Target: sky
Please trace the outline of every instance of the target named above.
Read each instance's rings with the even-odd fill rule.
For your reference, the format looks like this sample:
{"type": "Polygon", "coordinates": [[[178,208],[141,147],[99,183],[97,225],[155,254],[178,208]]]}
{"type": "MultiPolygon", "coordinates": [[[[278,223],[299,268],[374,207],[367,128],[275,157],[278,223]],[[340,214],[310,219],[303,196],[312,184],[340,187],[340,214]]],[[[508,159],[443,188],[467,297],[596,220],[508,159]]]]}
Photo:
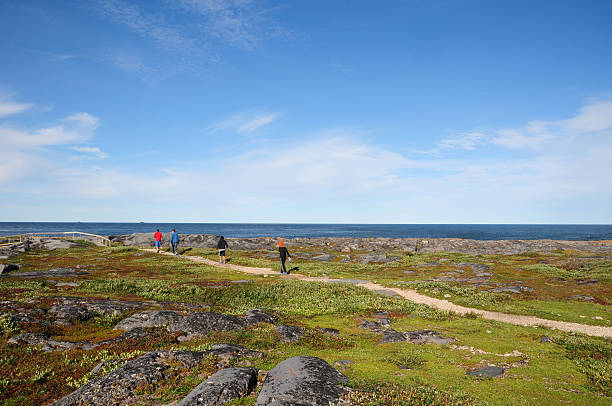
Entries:
{"type": "Polygon", "coordinates": [[[284,1],[228,0],[56,0],[0,0],[0,221],[235,222],[312,223],[422,223],[612,224],[612,1],[385,0],[284,1]]]}

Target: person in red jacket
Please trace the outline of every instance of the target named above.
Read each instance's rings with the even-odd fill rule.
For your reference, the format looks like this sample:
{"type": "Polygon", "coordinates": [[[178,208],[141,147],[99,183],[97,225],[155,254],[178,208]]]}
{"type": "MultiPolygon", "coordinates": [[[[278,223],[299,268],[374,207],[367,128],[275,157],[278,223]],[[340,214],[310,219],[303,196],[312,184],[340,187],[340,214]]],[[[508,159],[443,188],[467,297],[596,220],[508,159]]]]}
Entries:
{"type": "Polygon", "coordinates": [[[153,236],[155,240],[155,246],[157,249],[157,253],[159,253],[161,245],[161,241],[163,237],[162,233],[157,229],[153,236]]]}

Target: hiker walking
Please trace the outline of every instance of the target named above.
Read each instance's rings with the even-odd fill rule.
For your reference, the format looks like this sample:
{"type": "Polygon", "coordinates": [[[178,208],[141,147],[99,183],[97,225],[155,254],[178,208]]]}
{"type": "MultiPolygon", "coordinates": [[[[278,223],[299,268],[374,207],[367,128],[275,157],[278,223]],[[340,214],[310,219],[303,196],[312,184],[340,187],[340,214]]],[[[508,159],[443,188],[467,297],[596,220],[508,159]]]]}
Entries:
{"type": "Polygon", "coordinates": [[[280,256],[281,266],[281,270],[280,274],[283,275],[289,274],[285,266],[285,262],[287,258],[288,257],[289,257],[289,261],[291,261],[291,256],[288,251],[286,247],[284,247],[284,245],[283,240],[279,241],[279,248],[278,248],[280,256]]]}
{"type": "Polygon", "coordinates": [[[155,246],[157,250],[157,253],[160,253],[161,241],[163,237],[162,233],[157,229],[153,236],[155,241],[155,246]]]}
{"type": "Polygon", "coordinates": [[[218,242],[217,246],[219,257],[219,263],[221,263],[225,264],[226,262],[226,251],[229,247],[228,243],[227,242],[224,238],[225,237],[221,236],[218,242]]]}
{"type": "Polygon", "coordinates": [[[172,229],[171,237],[170,238],[170,243],[171,241],[173,255],[178,255],[178,245],[180,241],[178,233],[174,230],[176,229],[172,229]]]}

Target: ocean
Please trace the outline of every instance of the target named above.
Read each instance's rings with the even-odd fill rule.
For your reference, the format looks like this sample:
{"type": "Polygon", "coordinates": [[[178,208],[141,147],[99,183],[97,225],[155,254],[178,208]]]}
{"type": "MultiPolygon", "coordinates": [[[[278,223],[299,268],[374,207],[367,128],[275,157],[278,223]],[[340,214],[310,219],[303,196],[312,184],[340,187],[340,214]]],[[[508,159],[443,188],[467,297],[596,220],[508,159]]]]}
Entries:
{"type": "Polygon", "coordinates": [[[460,238],[482,240],[523,240],[542,239],[565,240],[612,240],[612,225],[563,225],[527,224],[523,225],[507,224],[340,224],[268,224],[246,223],[105,223],[71,222],[0,222],[0,235],[14,235],[28,233],[39,233],[61,231],[77,231],[105,235],[131,234],[137,232],[153,232],[158,228],[163,232],[169,232],[173,227],[181,234],[212,234],[235,238],[268,236],[289,238],[302,237],[352,237],[357,238],[378,237],[401,238],[460,238]]]}

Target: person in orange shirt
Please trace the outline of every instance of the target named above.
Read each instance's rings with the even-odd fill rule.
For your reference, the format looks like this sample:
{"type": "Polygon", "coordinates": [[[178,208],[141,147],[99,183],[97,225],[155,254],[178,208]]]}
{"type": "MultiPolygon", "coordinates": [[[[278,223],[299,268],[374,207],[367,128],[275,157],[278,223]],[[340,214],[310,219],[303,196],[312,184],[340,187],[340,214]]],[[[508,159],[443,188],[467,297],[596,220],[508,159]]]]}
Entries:
{"type": "Polygon", "coordinates": [[[157,249],[157,253],[159,253],[161,245],[161,241],[163,237],[162,233],[157,229],[153,236],[155,241],[155,246],[157,249]]]}

